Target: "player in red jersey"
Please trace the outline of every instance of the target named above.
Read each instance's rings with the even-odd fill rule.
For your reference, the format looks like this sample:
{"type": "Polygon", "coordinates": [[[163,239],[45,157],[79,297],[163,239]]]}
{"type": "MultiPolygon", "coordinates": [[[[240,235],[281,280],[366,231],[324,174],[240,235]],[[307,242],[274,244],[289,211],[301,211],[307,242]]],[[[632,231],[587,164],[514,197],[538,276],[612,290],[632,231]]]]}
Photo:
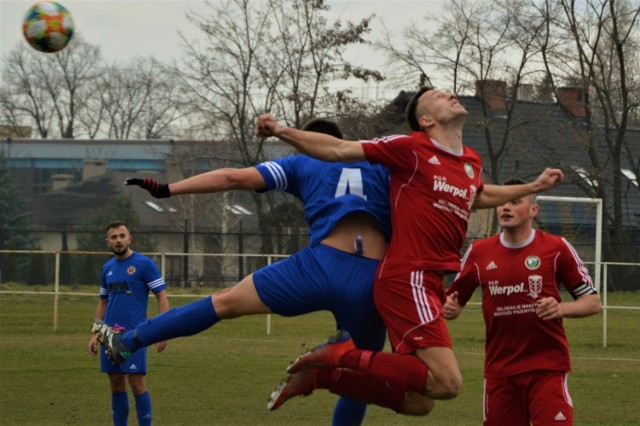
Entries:
{"type": "Polygon", "coordinates": [[[563,179],[562,170],[548,168],[532,183],[511,186],[485,185],[482,179],[482,162],[478,153],[462,144],[462,131],[467,112],[453,93],[423,87],[414,96],[407,107],[407,118],[412,131],[409,135],[397,135],[356,143],[282,126],[269,114],[259,116],[255,134],[262,136],[276,136],[308,155],[327,161],[356,161],[364,159],[387,166],[390,171],[391,216],[393,233],[389,247],[377,271],[374,292],[376,306],[385,321],[394,353],[374,352],[354,349],[342,335],[332,339],[300,358],[287,369],[290,374],[272,394],[270,408],[274,409],[293,396],[310,394],[315,388],[327,388],[331,392],[387,407],[404,414],[425,415],[433,409],[435,399],[450,399],[458,395],[462,380],[442,312],[444,293],[442,282],[445,273],[459,270],[460,254],[471,209],[494,207],[516,198],[549,189],[563,179]]]}
{"type": "MultiPolygon", "coordinates": [[[[463,258],[461,271],[447,290],[447,300],[442,310],[446,319],[456,319],[476,288],[482,288],[482,307],[486,329],[484,425],[573,424],[573,408],[567,385],[567,375],[571,368],[567,339],[562,322],[562,317],[584,317],[598,313],[601,308],[600,298],[586,268],[570,243],[562,237],[533,229],[532,224],[539,208],[534,195],[513,199],[496,209],[502,233],[472,243],[463,258]],[[562,302],[559,291],[562,284],[571,295],[574,301],[562,302]]],[[[505,184],[523,184],[521,179],[510,179],[505,184]]]]}

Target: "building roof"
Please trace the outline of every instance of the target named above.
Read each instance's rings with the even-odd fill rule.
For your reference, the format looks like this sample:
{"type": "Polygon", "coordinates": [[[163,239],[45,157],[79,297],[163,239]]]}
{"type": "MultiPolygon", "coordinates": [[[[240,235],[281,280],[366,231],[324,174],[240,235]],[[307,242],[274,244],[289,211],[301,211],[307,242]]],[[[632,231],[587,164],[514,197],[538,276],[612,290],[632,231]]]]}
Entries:
{"type": "MultiPolygon", "coordinates": [[[[176,229],[176,221],[183,221],[184,212],[176,198],[157,200],[138,188],[124,187],[121,182],[128,176],[157,176],[158,180],[165,181],[170,166],[167,157],[178,158],[187,154],[196,162],[187,174],[192,175],[211,168],[216,159],[211,157],[211,142],[159,140],[148,141],[92,140],[34,140],[8,139],[0,141],[0,148],[8,165],[14,168],[52,169],[56,174],[63,170],[78,171],[84,169],[86,159],[99,159],[105,162],[103,174],[86,178],[63,189],[42,193],[29,200],[27,209],[33,213],[33,223],[43,226],[59,226],[64,216],[68,225],[78,226],[117,195],[130,196],[145,226],[158,229],[176,229]]],[[[580,117],[573,116],[565,105],[526,101],[515,101],[514,113],[507,124],[506,111],[500,108],[500,102],[490,104],[499,107],[490,110],[487,119],[482,111],[487,105],[480,96],[459,96],[469,113],[464,130],[464,143],[479,152],[484,160],[485,170],[489,175],[496,169],[497,183],[513,176],[532,180],[546,167],[558,167],[564,169],[566,181],[550,191],[546,195],[587,197],[589,185],[580,171],[589,172],[591,161],[575,125],[580,126],[580,117]],[[489,153],[504,148],[498,164],[491,164],[489,153]],[[507,143],[502,146],[502,138],[508,125],[511,130],[507,143]],[[491,146],[486,143],[489,135],[491,146]]],[[[412,93],[403,91],[383,110],[374,130],[378,134],[406,133],[405,108],[412,93]]],[[[637,176],[635,182],[624,176],[624,224],[640,229],[640,193],[637,176]]],[[[292,149],[284,143],[270,142],[264,145],[267,159],[290,154],[292,149]]],[[[640,129],[629,129],[627,133],[635,158],[640,157],[640,129]]],[[[608,151],[603,138],[594,155],[604,164],[608,164],[608,151]]],[[[561,222],[561,215],[549,207],[547,214],[548,220],[561,222]]],[[[606,174],[598,177],[605,186],[609,184],[613,170],[608,166],[606,174]]],[[[574,221],[584,220],[584,215],[575,206],[574,221]]],[[[210,229],[210,222],[197,224],[204,229],[210,229]]],[[[622,168],[633,168],[623,160],[622,168]]],[[[247,199],[244,207],[252,205],[251,201],[247,199]]]]}
{"type": "MultiPolygon", "coordinates": [[[[211,232],[219,229],[219,219],[212,214],[187,215],[186,210],[185,197],[176,197],[157,199],[151,196],[147,191],[135,186],[127,186],[123,184],[127,177],[151,177],[165,183],[166,179],[163,174],[152,174],[148,172],[130,173],[108,171],[103,174],[89,178],[81,182],[73,183],[64,188],[50,191],[27,199],[25,210],[30,212],[32,225],[35,229],[44,230],[59,229],[63,222],[68,229],[82,230],[89,220],[112,202],[115,197],[122,196],[129,198],[136,213],[141,219],[140,229],[174,231],[182,231],[186,216],[197,222],[192,225],[195,231],[211,232]]],[[[230,212],[247,219],[245,222],[248,228],[252,226],[254,217],[247,195],[235,190],[236,194],[230,205],[230,212]]],[[[195,207],[196,211],[202,213],[208,210],[207,205],[212,206],[220,205],[219,200],[212,197],[200,196],[195,207]]],[[[210,211],[216,211],[215,207],[210,211]]]]}
{"type": "MultiPolygon", "coordinates": [[[[591,198],[589,191],[590,184],[585,178],[592,170],[590,155],[583,140],[584,119],[571,113],[581,110],[573,105],[566,106],[558,103],[533,102],[516,100],[510,120],[507,124],[506,98],[502,98],[503,108],[492,108],[479,96],[459,96],[459,100],[469,112],[463,132],[464,144],[479,152],[483,160],[486,174],[491,177],[495,167],[496,183],[500,183],[510,177],[519,177],[529,181],[535,179],[545,167],[559,167],[565,172],[565,181],[544,194],[553,196],[591,198]],[[494,166],[490,160],[490,152],[501,159],[494,166]],[[507,126],[510,130],[509,139],[503,144],[507,126]],[[500,149],[505,149],[500,155],[496,155],[500,149]],[[483,108],[488,108],[485,115],[483,108]]],[[[627,226],[640,229],[640,192],[637,175],[635,181],[623,176],[624,208],[623,223],[627,226]]],[[[384,125],[387,134],[408,132],[404,118],[405,110],[412,93],[403,91],[383,111],[383,116],[389,116],[384,125]]],[[[605,142],[604,135],[600,133],[599,144],[595,148],[594,156],[600,161],[606,173],[599,175],[600,184],[611,186],[613,169],[610,165],[608,148],[605,142]]],[[[627,130],[626,136],[634,158],[640,158],[640,129],[632,128],[627,130]]],[[[567,219],[559,213],[557,206],[548,208],[543,217],[555,224],[567,219]]],[[[585,207],[575,204],[573,216],[574,222],[579,222],[590,216],[580,210],[585,207]]],[[[621,169],[633,169],[627,158],[622,158],[621,169]]],[[[611,215],[613,206],[609,199],[607,205],[611,215]]]]}

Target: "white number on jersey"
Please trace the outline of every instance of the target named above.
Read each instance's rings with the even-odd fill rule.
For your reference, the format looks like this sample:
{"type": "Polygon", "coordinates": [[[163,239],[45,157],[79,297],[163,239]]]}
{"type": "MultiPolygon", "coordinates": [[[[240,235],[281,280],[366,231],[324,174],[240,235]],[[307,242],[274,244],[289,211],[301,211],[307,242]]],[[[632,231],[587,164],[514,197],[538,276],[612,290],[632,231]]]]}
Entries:
{"type": "Polygon", "coordinates": [[[337,187],[336,186],[335,198],[346,195],[347,193],[359,196],[366,200],[367,198],[364,193],[362,176],[360,168],[353,169],[343,168],[337,187]]]}

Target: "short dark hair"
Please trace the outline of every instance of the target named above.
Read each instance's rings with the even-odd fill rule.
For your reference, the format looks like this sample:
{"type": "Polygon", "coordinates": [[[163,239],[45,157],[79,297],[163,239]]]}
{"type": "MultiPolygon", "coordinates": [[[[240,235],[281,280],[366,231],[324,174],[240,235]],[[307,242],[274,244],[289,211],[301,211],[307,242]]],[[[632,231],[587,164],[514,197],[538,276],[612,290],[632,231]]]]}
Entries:
{"type": "Polygon", "coordinates": [[[416,115],[416,111],[418,103],[419,98],[426,92],[433,89],[433,87],[427,86],[421,86],[418,90],[413,96],[410,100],[407,106],[406,112],[406,116],[409,126],[412,131],[421,131],[421,127],[419,123],[418,118],[416,115]]]}
{"type": "Polygon", "coordinates": [[[323,118],[316,118],[308,120],[303,126],[301,130],[309,131],[331,135],[339,139],[343,139],[343,134],[338,124],[334,121],[329,119],[323,118]]]}
{"type": "MultiPolygon", "coordinates": [[[[506,179],[503,183],[503,185],[519,185],[528,183],[527,181],[521,178],[513,177],[506,179]]],[[[529,197],[531,202],[534,204],[537,203],[537,199],[535,194],[528,194],[530,195],[524,197],[529,197]]]]}
{"type": "Polygon", "coordinates": [[[111,221],[107,226],[105,230],[107,233],[110,229],[115,228],[117,228],[123,226],[127,227],[127,226],[124,222],[120,221],[111,221]]]}

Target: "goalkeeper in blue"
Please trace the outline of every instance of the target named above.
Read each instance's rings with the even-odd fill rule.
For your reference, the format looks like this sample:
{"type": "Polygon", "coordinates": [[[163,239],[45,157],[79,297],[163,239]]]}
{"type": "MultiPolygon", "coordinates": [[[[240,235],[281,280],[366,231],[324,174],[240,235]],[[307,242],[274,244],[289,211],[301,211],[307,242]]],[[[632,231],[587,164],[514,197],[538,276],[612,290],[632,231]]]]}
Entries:
{"type": "MultiPolygon", "coordinates": [[[[389,176],[386,168],[366,162],[344,163],[329,163],[303,155],[293,155],[245,168],[222,168],[191,177],[175,183],[163,184],[151,179],[129,179],[124,183],[142,187],[158,198],[184,194],[211,193],[230,190],[253,190],[257,191],[280,190],[293,195],[302,201],[310,235],[310,245],[291,256],[257,270],[233,286],[214,293],[209,297],[170,310],[126,331],[118,331],[98,321],[91,328],[116,363],[123,362],[137,350],[157,342],[202,332],[222,320],[255,314],[276,314],[287,317],[325,310],[333,313],[337,329],[348,332],[358,348],[378,351],[383,349],[387,333],[373,303],[373,284],[376,268],[386,249],[390,234],[389,199],[389,176]]],[[[366,409],[366,404],[341,396],[333,413],[333,425],[357,425],[362,423],[366,409]]],[[[316,119],[305,124],[304,129],[342,138],[341,130],[332,120],[316,119]]]]}

